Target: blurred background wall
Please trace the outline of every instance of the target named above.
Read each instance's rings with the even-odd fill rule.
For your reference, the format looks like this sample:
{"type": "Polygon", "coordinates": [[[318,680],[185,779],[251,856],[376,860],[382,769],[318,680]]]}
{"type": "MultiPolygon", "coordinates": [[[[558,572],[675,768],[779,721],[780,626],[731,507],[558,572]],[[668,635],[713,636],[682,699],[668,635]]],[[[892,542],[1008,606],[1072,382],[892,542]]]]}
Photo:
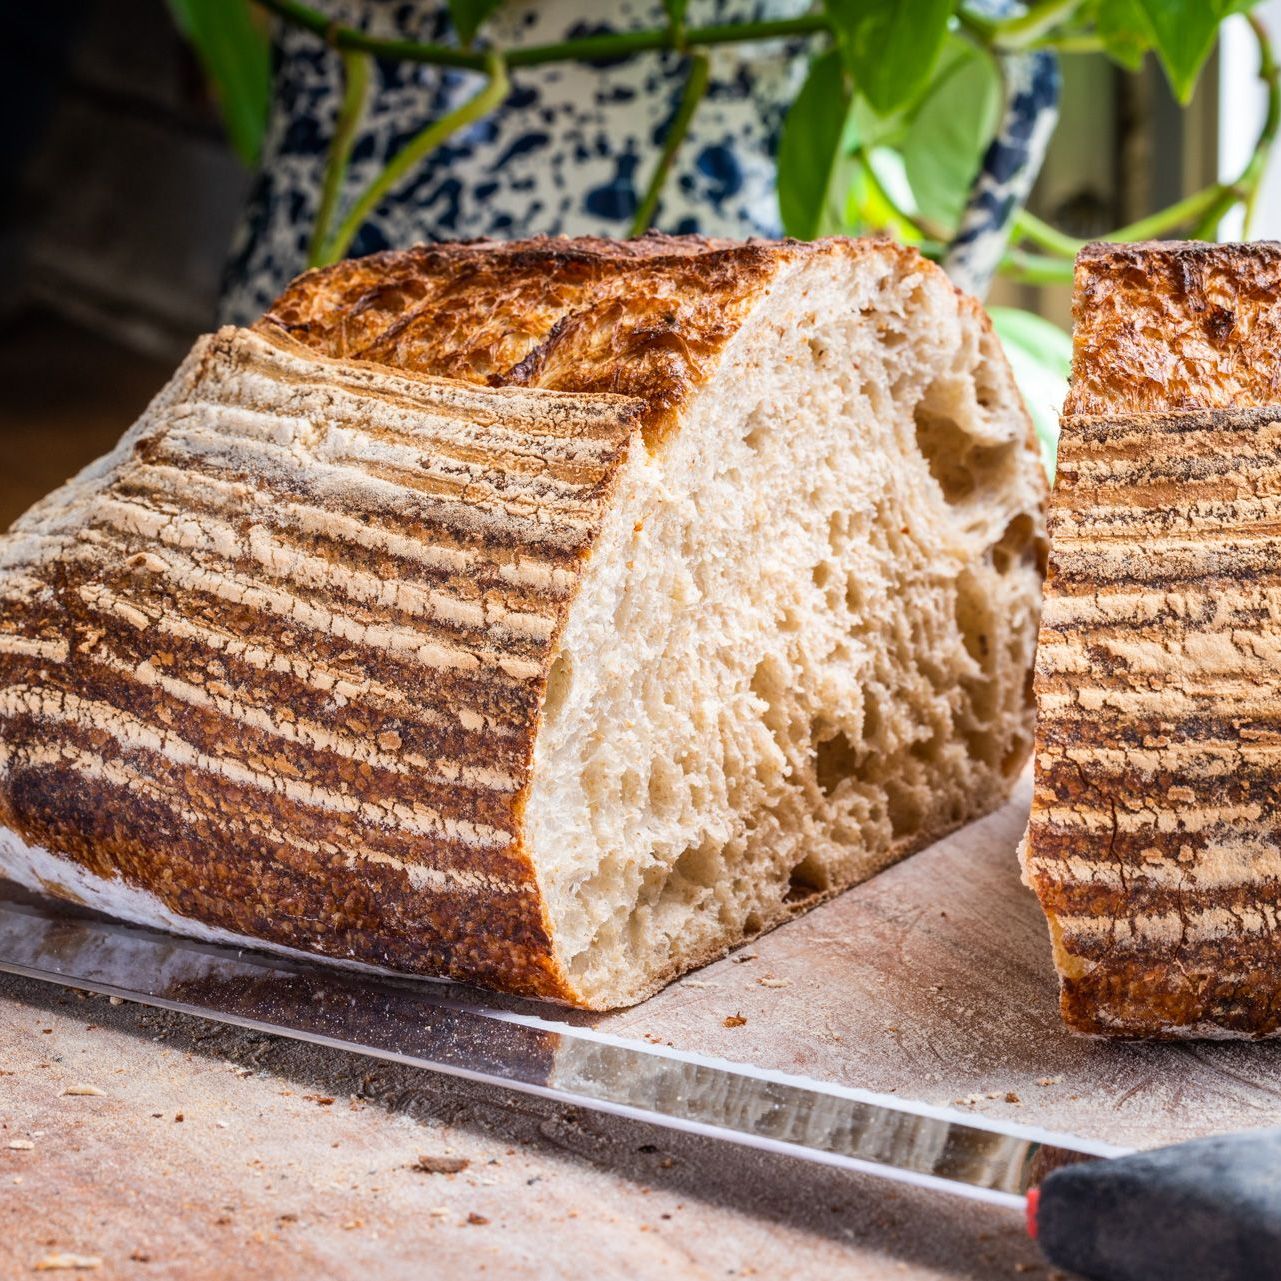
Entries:
{"type": "Polygon", "coordinates": [[[11,5],[0,60],[4,93],[14,95],[13,114],[25,127],[3,133],[2,172],[9,182],[3,212],[5,270],[0,305],[6,314],[31,306],[43,307],[141,351],[180,355],[191,335],[210,324],[227,245],[249,186],[249,175],[228,147],[202,73],[162,0],[57,0],[50,4],[11,5]]]}
{"type": "Polygon", "coordinates": [[[228,146],[199,68],[161,0],[57,0],[6,7],[7,40],[0,42],[0,95],[19,128],[0,131],[0,475],[0,526],[112,443],[161,385],[195,334],[211,325],[225,252],[250,179],[228,146]]]}

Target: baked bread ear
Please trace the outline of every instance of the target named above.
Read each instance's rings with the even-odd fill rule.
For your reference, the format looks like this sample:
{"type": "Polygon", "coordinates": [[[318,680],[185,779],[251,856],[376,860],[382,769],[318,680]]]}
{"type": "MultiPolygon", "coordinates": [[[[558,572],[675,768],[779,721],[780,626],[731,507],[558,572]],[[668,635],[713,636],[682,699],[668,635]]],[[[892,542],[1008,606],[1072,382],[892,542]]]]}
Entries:
{"type": "Polygon", "coordinates": [[[553,241],[426,248],[345,264],[300,278],[257,328],[205,338],[117,451],[25,516],[0,544],[0,867],[20,880],[130,917],[602,1008],[627,1003],[1001,803],[1030,750],[1029,675],[1042,569],[1042,478],[1027,419],[987,319],[930,264],[889,242],[722,245],[654,237],[631,244],[553,241]]]}
{"type": "Polygon", "coordinates": [[[1281,245],[1156,244],[1091,246],[1079,256],[1076,273],[1075,352],[1051,507],[1052,546],[1035,681],[1038,706],[1035,797],[1024,855],[1025,876],[1046,909],[1062,986],[1063,1017],[1086,1033],[1175,1037],[1275,1035],[1281,1027],[1281,816],[1281,719],[1281,466],[1281,245]]]}

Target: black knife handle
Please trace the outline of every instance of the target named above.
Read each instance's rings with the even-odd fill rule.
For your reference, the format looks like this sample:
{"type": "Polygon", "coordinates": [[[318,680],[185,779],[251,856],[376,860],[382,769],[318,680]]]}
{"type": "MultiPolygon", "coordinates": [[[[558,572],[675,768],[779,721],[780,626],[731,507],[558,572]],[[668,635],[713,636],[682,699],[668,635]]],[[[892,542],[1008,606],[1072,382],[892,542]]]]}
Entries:
{"type": "Polygon", "coordinates": [[[1281,1281],[1281,1128],[1210,1138],[1126,1156],[1064,1167],[1051,1172],[1029,1197],[1029,1225],[1049,1262],[1097,1281],[1281,1281]]]}

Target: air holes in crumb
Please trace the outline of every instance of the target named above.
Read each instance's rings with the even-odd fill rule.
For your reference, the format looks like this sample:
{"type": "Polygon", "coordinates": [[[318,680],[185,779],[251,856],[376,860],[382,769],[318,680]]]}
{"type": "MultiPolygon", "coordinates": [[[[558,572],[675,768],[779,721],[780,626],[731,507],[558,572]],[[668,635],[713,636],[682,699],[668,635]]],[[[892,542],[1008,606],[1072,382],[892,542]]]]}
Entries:
{"type": "Polygon", "coordinates": [[[974,759],[990,767],[995,766],[1001,755],[1001,744],[996,734],[988,728],[968,726],[962,729],[962,735],[966,743],[969,755],[974,759]]]}
{"type": "Polygon", "coordinates": [[[1013,565],[1033,550],[1034,523],[1028,514],[1023,513],[1014,517],[1006,527],[1001,537],[991,550],[992,564],[999,574],[1005,575],[1013,565]]]}
{"type": "Polygon", "coordinates": [[[979,585],[968,571],[964,571],[957,577],[955,605],[955,620],[967,653],[985,673],[990,670],[992,661],[991,635],[993,624],[988,603],[979,585]]]}
{"type": "Polygon", "coordinates": [[[639,807],[643,788],[641,776],[637,769],[629,768],[624,771],[620,780],[620,797],[622,804],[630,808],[639,807]]]}
{"type": "Polygon", "coordinates": [[[826,881],[816,861],[808,855],[791,872],[784,900],[789,905],[807,901],[826,888],[826,881]]]}
{"type": "Polygon", "coordinates": [[[910,750],[912,756],[926,764],[936,764],[941,760],[945,740],[941,732],[937,729],[926,739],[917,741],[912,744],[910,750]]]}
{"type": "Polygon", "coordinates": [[[830,562],[824,561],[814,566],[812,572],[812,579],[815,586],[821,590],[825,589],[831,579],[832,567],[830,562]]]}
{"type": "Polygon", "coordinates": [[[678,767],[668,760],[657,758],[653,761],[649,782],[649,806],[658,815],[666,815],[677,802],[680,787],[684,780],[683,772],[678,767]]]}
{"type": "Polygon", "coordinates": [[[573,660],[568,652],[560,652],[552,663],[548,675],[543,702],[543,714],[545,722],[549,725],[555,722],[564,706],[572,684],[573,670],[573,660]]]}
{"type": "Polygon", "coordinates": [[[1004,441],[993,444],[978,444],[948,409],[957,405],[955,390],[935,384],[928,389],[913,411],[917,446],[948,504],[962,503],[976,495],[976,491],[988,491],[1000,488],[1012,465],[1018,446],[1016,441],[1004,441]]]}
{"type": "Polygon", "coordinates": [[[700,845],[687,848],[679,857],[674,866],[675,873],[691,883],[704,887],[712,887],[718,882],[722,869],[723,859],[719,846],[709,838],[704,840],[700,845]]]}
{"type": "Polygon", "coordinates": [[[1028,742],[1021,736],[1015,736],[1001,763],[1001,772],[1005,777],[1010,778],[1017,774],[1024,762],[1028,752],[1028,742]]]}
{"type": "Polygon", "coordinates": [[[917,445],[947,502],[954,505],[972,494],[976,486],[975,478],[968,464],[973,442],[951,417],[930,411],[923,402],[918,404],[914,412],[917,445]]]}
{"type": "Polygon", "coordinates": [[[890,822],[892,836],[896,839],[906,836],[918,830],[922,822],[922,811],[915,791],[905,787],[896,780],[890,778],[885,784],[888,803],[888,815],[890,822]]]}
{"type": "Polygon", "coordinates": [[[880,737],[883,725],[879,701],[875,693],[870,690],[864,690],[864,697],[863,738],[865,742],[872,743],[880,737]]]}
{"type": "Polygon", "coordinates": [[[839,730],[833,733],[816,724],[815,729],[815,768],[818,784],[825,796],[831,797],[842,782],[854,775],[858,765],[858,753],[845,734],[839,730]]]}
{"type": "Polygon", "coordinates": [[[747,418],[748,429],[743,439],[748,448],[754,451],[759,451],[769,433],[768,416],[760,407],[747,418]]]}
{"type": "Polygon", "coordinates": [[[885,387],[880,383],[868,380],[861,385],[861,394],[867,401],[873,414],[877,417],[885,417],[889,409],[885,387]]]}
{"type": "Polygon", "coordinates": [[[999,393],[990,375],[988,363],[984,360],[974,371],[974,385],[977,404],[985,411],[991,411],[999,401],[999,393]]]}
{"type": "Polygon", "coordinates": [[[785,735],[787,728],[786,693],[786,681],[778,660],[772,657],[766,657],[757,664],[750,685],[752,693],[766,705],[762,715],[763,722],[777,736],[785,735]]]}
{"type": "Polygon", "coordinates": [[[833,552],[839,553],[845,548],[848,537],[849,523],[849,517],[843,512],[835,512],[829,517],[828,536],[828,543],[833,552]]]}

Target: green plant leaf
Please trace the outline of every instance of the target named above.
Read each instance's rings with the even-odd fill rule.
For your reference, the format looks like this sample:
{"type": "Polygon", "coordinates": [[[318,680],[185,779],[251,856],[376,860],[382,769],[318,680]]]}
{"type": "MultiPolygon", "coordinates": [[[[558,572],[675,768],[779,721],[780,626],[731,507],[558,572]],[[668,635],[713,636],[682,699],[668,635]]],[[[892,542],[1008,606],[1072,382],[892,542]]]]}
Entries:
{"type": "Polygon", "coordinates": [[[1153,39],[1152,29],[1138,0],[1097,0],[1092,7],[1095,29],[1109,57],[1118,64],[1135,72],[1141,67],[1145,53],[1151,48],[1153,39]]]}
{"type": "Polygon", "coordinates": [[[503,0],[448,0],[448,7],[453,24],[460,43],[465,46],[470,45],[479,29],[500,5],[503,0]]]}
{"type": "Polygon", "coordinates": [[[955,0],[848,0],[823,0],[833,28],[838,48],[857,89],[880,115],[889,115],[913,100],[929,79],[946,37],[955,0]]]}
{"type": "Polygon", "coordinates": [[[271,94],[270,44],[266,30],[255,21],[249,0],[169,0],[170,9],[178,26],[194,48],[217,98],[229,140],[244,162],[251,166],[258,162],[266,126],[271,94]]]}
{"type": "Polygon", "coordinates": [[[1227,17],[1251,8],[1256,0],[1136,0],[1149,24],[1153,44],[1173,90],[1180,103],[1186,104],[1190,99],[1201,69],[1214,45],[1220,23],[1227,17]]]}
{"type": "Polygon", "coordinates": [[[684,23],[685,19],[688,0],[663,0],[663,5],[672,26],[678,28],[684,23]]]}
{"type": "Polygon", "coordinates": [[[1034,425],[1048,476],[1053,482],[1059,434],[1059,413],[1067,393],[1072,351],[1071,338],[1062,329],[1034,313],[1012,308],[992,307],[989,312],[1034,425]]]}
{"type": "Polygon", "coordinates": [[[787,234],[806,240],[842,231],[845,199],[855,166],[850,154],[853,147],[851,97],[840,56],[831,50],[812,61],[806,81],[788,113],[780,136],[777,180],[781,218],[787,234]]]}
{"type": "Polygon", "coordinates": [[[962,38],[950,35],[934,76],[898,146],[919,214],[952,230],[958,224],[974,178],[999,121],[1002,107],[1002,88],[999,72],[990,57],[962,38]]]}

